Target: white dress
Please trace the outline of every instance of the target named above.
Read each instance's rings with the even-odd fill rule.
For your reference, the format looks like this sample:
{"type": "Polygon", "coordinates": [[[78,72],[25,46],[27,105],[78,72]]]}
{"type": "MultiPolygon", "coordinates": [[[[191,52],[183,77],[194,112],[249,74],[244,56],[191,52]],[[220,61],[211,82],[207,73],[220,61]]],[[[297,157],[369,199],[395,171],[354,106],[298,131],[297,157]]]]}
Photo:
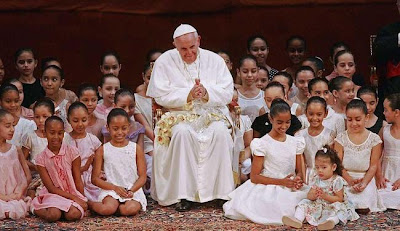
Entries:
{"type": "MultiPolygon", "coordinates": [[[[347,171],[352,178],[357,179],[363,178],[369,168],[372,148],[382,142],[380,138],[377,134],[370,132],[367,139],[363,143],[359,145],[352,143],[348,136],[347,130],[337,136],[336,141],[343,146],[343,166],[347,171]]],[[[375,178],[372,179],[367,186],[363,191],[359,193],[354,191],[354,190],[350,185],[345,188],[349,199],[354,205],[356,209],[364,209],[369,208],[371,212],[377,212],[386,210],[381,197],[378,193],[377,186],[376,188],[375,178]]]]}
{"type": "MultiPolygon", "coordinates": [[[[144,97],[136,93],[134,94],[136,103],[135,108],[135,114],[142,114],[151,128],[153,128],[153,124],[152,105],[152,99],[150,98],[144,97]]],[[[146,136],[144,136],[144,153],[147,153],[153,150],[153,145],[154,145],[152,140],[146,136]]]]}
{"type": "Polygon", "coordinates": [[[259,111],[262,107],[266,106],[264,98],[264,91],[260,90],[257,96],[256,96],[252,98],[248,98],[240,93],[240,91],[238,91],[238,103],[241,108],[242,114],[244,115],[248,115],[252,122],[256,119],[255,118],[259,116],[259,111]]]}
{"type": "Polygon", "coordinates": [[[308,184],[312,182],[312,178],[315,177],[316,173],[315,168],[315,156],[317,151],[321,149],[326,145],[330,145],[334,142],[335,135],[333,131],[325,127],[324,128],[321,132],[321,133],[316,136],[311,136],[308,131],[308,128],[299,131],[296,135],[296,136],[300,136],[304,138],[306,146],[305,147],[304,153],[306,165],[306,184],[308,184]]]}
{"type": "Polygon", "coordinates": [[[37,135],[35,131],[32,131],[32,132],[25,134],[22,138],[21,145],[26,148],[30,150],[30,154],[29,159],[31,163],[35,164],[35,159],[37,155],[44,151],[47,146],[48,142],[47,143],[47,138],[42,138],[37,135]]]}
{"type": "MultiPolygon", "coordinates": [[[[139,94],[135,93],[135,95],[134,93],[136,105],[135,106],[135,114],[142,114],[151,128],[153,128],[153,124],[152,103],[152,98],[144,97],[139,94]]],[[[146,161],[146,163],[147,177],[151,178],[152,172],[152,156],[148,155],[149,152],[153,151],[154,147],[154,143],[153,142],[150,138],[145,135],[144,136],[144,150],[146,161]]]]}
{"type": "MultiPolygon", "coordinates": [[[[90,133],[86,133],[86,137],[79,139],[75,139],[71,137],[69,133],[65,133],[64,139],[63,141],[70,146],[76,147],[79,151],[79,154],[81,158],[81,167],[85,165],[88,160],[90,156],[95,154],[95,152],[102,144],[98,138],[94,135],[90,133]]],[[[100,191],[100,188],[92,184],[91,180],[92,170],[92,166],[91,164],[87,171],[82,173],[82,178],[84,185],[84,195],[89,201],[93,201],[97,202],[100,191]]]]}
{"type": "Polygon", "coordinates": [[[392,184],[396,181],[400,179],[400,139],[397,139],[392,136],[390,130],[392,125],[389,124],[383,128],[383,136],[384,146],[383,151],[382,166],[383,176],[390,181],[386,185],[386,189],[380,189],[379,192],[383,200],[384,204],[387,208],[400,210],[400,189],[392,191],[392,184]]]}
{"type": "MultiPolygon", "coordinates": [[[[103,145],[104,150],[103,157],[104,161],[103,163],[104,167],[104,171],[107,177],[107,181],[115,185],[126,188],[130,188],[134,185],[135,181],[139,178],[137,170],[136,157],[136,143],[129,141],[128,145],[124,147],[115,147],[109,142],[103,145]]],[[[105,197],[110,196],[116,199],[120,202],[124,202],[130,200],[134,200],[140,203],[143,211],[146,211],[147,200],[143,191],[141,187],[134,193],[132,198],[123,198],[118,195],[115,191],[111,190],[101,190],[98,200],[102,201],[105,197]]]]}
{"type": "MultiPolygon", "coordinates": [[[[256,223],[263,224],[271,224],[282,225],[282,216],[293,216],[294,214],[296,205],[303,199],[307,197],[307,191],[303,190],[293,191],[293,190],[282,186],[274,185],[254,184],[249,180],[229,194],[230,201],[224,204],[223,208],[225,216],[232,219],[243,220],[250,220],[256,223]]],[[[296,156],[304,151],[305,144],[303,138],[286,135],[286,140],[282,142],[274,140],[268,134],[260,138],[256,138],[252,141],[250,146],[253,155],[260,156],[264,156],[263,168],[261,175],[272,178],[281,179],[285,178],[288,174],[295,174],[296,156]]]]}
{"type": "Polygon", "coordinates": [[[33,122],[35,121],[28,120],[24,118],[20,117],[18,122],[17,124],[14,128],[14,134],[11,140],[8,140],[7,142],[14,145],[18,147],[21,147],[22,145],[22,137],[23,137],[28,133],[32,132],[33,131],[37,128],[35,123],[33,122]]]}
{"type": "MultiPolygon", "coordinates": [[[[323,122],[323,126],[333,131],[335,135],[339,134],[345,131],[345,120],[342,114],[339,114],[335,112],[332,108],[333,107],[328,106],[327,108],[328,112],[327,116],[324,118],[323,122]]],[[[302,125],[302,128],[308,128],[310,125],[305,114],[302,115],[297,118],[301,121],[302,125]]]]}
{"type": "MultiPolygon", "coordinates": [[[[238,172],[240,152],[245,149],[244,142],[244,134],[247,132],[253,131],[251,127],[252,123],[250,119],[247,115],[240,115],[240,129],[235,129],[234,146],[234,155],[232,160],[233,170],[234,172],[238,172]]],[[[251,159],[249,158],[242,163],[241,172],[243,174],[249,174],[251,169],[251,159]]]]}
{"type": "MultiPolygon", "coordinates": [[[[203,132],[198,132],[187,123],[181,122],[173,126],[171,134],[171,139],[168,146],[162,145],[155,142],[153,154],[153,165],[151,195],[159,204],[164,206],[176,203],[183,199],[202,203],[216,199],[228,199],[228,195],[234,188],[234,182],[232,170],[233,140],[229,131],[223,122],[217,121],[209,124],[203,132]]],[[[156,60],[146,95],[155,99],[158,104],[176,113],[186,112],[187,97],[195,83],[195,79],[199,78],[202,85],[207,89],[208,101],[201,104],[201,106],[219,110],[230,120],[229,111],[226,106],[231,102],[233,94],[233,79],[224,61],[219,55],[207,50],[199,48],[196,62],[189,64],[185,64],[176,48],[165,52],[156,60]]]]}

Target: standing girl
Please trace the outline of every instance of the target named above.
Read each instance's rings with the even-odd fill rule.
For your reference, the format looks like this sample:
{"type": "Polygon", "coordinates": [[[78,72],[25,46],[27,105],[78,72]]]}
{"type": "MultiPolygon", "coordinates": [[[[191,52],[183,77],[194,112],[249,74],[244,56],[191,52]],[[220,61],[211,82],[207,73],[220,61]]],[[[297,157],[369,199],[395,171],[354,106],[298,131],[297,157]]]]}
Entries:
{"type": "Polygon", "coordinates": [[[267,64],[267,60],[269,53],[269,48],[266,38],[261,35],[254,35],[250,37],[249,37],[247,41],[247,53],[253,55],[257,60],[257,66],[266,68],[268,75],[268,79],[271,80],[278,71],[267,64]]]}
{"type": "Polygon", "coordinates": [[[298,132],[295,136],[300,136],[304,138],[306,145],[304,152],[305,159],[306,165],[306,177],[305,181],[307,185],[312,181],[316,174],[314,166],[315,154],[323,147],[327,145],[332,145],[335,137],[335,133],[330,129],[323,126],[323,121],[327,114],[327,106],[326,102],[323,98],[316,96],[310,98],[307,102],[306,109],[306,116],[310,125],[309,127],[298,132]]]}
{"type": "Polygon", "coordinates": [[[127,113],[123,109],[115,108],[109,114],[107,118],[107,126],[112,140],[100,147],[95,156],[93,167],[92,182],[102,189],[99,198],[100,202],[89,202],[89,205],[92,210],[101,215],[111,215],[117,212],[124,216],[131,216],[136,214],[141,210],[145,211],[147,203],[142,187],[146,181],[146,169],[145,160],[142,148],[134,143],[126,139],[130,126],[130,119],[127,113]],[[107,178],[107,182],[100,178],[100,173],[103,168],[107,178]]]}
{"type": "Polygon", "coordinates": [[[9,144],[5,141],[12,138],[14,130],[13,123],[14,118],[10,113],[0,108],[0,188],[0,220],[9,218],[14,219],[24,218],[28,213],[30,201],[30,197],[26,197],[26,190],[31,178],[29,170],[22,153],[21,149],[17,148],[15,145],[9,144]]]}
{"type": "Polygon", "coordinates": [[[286,45],[286,51],[290,60],[291,64],[291,65],[284,70],[282,71],[288,72],[291,76],[295,76],[295,74],[300,66],[305,57],[306,51],[306,42],[304,38],[300,36],[292,36],[287,40],[286,45]]]}
{"type": "Polygon", "coordinates": [[[376,134],[380,134],[382,127],[384,127],[387,125],[386,121],[381,118],[379,118],[374,114],[378,103],[378,98],[377,93],[375,88],[367,86],[362,86],[357,92],[357,97],[364,101],[366,104],[368,111],[368,120],[366,123],[366,128],[376,134]]]}
{"type": "Polygon", "coordinates": [[[37,155],[44,151],[48,144],[45,134],[45,127],[44,129],[46,119],[53,115],[54,115],[54,104],[49,98],[43,98],[38,100],[35,104],[33,108],[34,114],[34,121],[36,125],[37,129],[24,135],[22,138],[22,150],[27,161],[30,170],[32,171],[33,179],[31,183],[28,188],[28,195],[33,198],[34,198],[43,186],[42,180],[41,180],[36,168],[35,159],[37,155]]]}
{"type": "Polygon", "coordinates": [[[265,105],[264,97],[264,93],[261,89],[257,88],[256,83],[258,72],[257,62],[255,57],[251,55],[246,55],[240,59],[239,66],[237,70],[237,75],[241,77],[242,83],[242,87],[238,91],[239,100],[238,102],[244,115],[248,115],[252,122],[259,114],[259,109],[265,105]]]}
{"type": "Polygon", "coordinates": [[[89,115],[88,110],[84,104],[80,102],[75,102],[68,108],[68,120],[73,130],[69,133],[66,133],[64,139],[65,144],[75,147],[78,149],[81,159],[81,164],[80,171],[82,175],[84,186],[84,194],[86,198],[90,201],[97,201],[100,191],[100,189],[92,184],[91,180],[92,170],[92,163],[94,158],[94,154],[101,145],[102,144],[98,138],[92,134],[85,131],[88,125],[89,119],[88,120],[89,115]]]}
{"type": "Polygon", "coordinates": [[[45,132],[48,143],[47,148],[37,156],[35,160],[38,171],[45,187],[40,191],[38,196],[33,199],[31,208],[33,213],[49,222],[53,222],[59,220],[62,216],[68,221],[77,220],[83,218],[84,212],[87,208],[87,200],[83,195],[84,191],[84,187],[82,182],[80,169],[81,165],[81,159],[78,151],[75,147],[69,146],[63,142],[64,134],[64,125],[62,119],[56,116],[50,116],[45,123],[45,132]]]}
{"type": "MultiPolygon", "coordinates": [[[[67,110],[70,104],[71,104],[69,100],[71,97],[67,96],[66,93],[71,91],[60,91],[60,88],[65,84],[64,74],[63,70],[58,67],[59,66],[51,65],[46,67],[43,71],[42,77],[41,79],[41,83],[46,93],[46,97],[50,98],[54,102],[55,106],[55,114],[59,116],[64,122],[67,133],[72,130],[68,122],[67,117],[67,110]]],[[[77,99],[77,96],[71,98],[77,99]]]]}
{"type": "Polygon", "coordinates": [[[265,224],[282,224],[282,216],[293,216],[295,207],[300,200],[306,197],[306,191],[296,191],[302,187],[302,160],[301,156],[305,146],[304,139],[300,137],[296,138],[285,134],[291,123],[291,116],[289,104],[280,99],[275,99],[272,104],[270,114],[272,129],[269,133],[261,138],[252,140],[250,147],[253,157],[252,167],[249,180],[228,195],[231,200],[224,204],[223,208],[226,217],[239,220],[250,220],[256,223],[265,224]]]}
{"type": "Polygon", "coordinates": [[[400,210],[400,160],[400,94],[396,93],[388,96],[384,101],[384,114],[389,124],[382,129],[381,137],[383,137],[384,145],[382,163],[382,168],[378,168],[376,176],[379,189],[380,187],[379,193],[383,200],[384,204],[387,208],[400,210]]]}
{"type": "Polygon", "coordinates": [[[354,84],[349,78],[343,76],[339,76],[333,79],[332,79],[330,83],[329,84],[329,89],[332,94],[333,95],[335,100],[335,104],[331,107],[335,110],[335,112],[339,114],[345,119],[346,117],[345,112],[346,114],[346,107],[349,102],[355,97],[354,84]]]}
{"type": "Polygon", "coordinates": [[[359,99],[354,99],[346,106],[347,126],[347,131],[338,135],[335,141],[334,147],[342,161],[344,168],[342,175],[347,182],[346,192],[349,196],[349,200],[354,204],[358,213],[363,213],[383,211],[386,209],[380,196],[378,193],[374,177],[376,173],[381,155],[382,151],[382,142],[378,135],[366,129],[365,124],[368,118],[367,108],[364,102],[359,99]]]}
{"type": "Polygon", "coordinates": [[[85,83],[79,86],[78,93],[79,101],[83,103],[87,107],[88,113],[88,124],[86,128],[86,131],[94,135],[101,141],[103,140],[103,137],[101,132],[102,128],[106,125],[106,121],[102,119],[97,117],[94,112],[96,108],[98,100],[97,91],[95,85],[85,83]]]}
{"type": "MultiPolygon", "coordinates": [[[[146,64],[144,68],[143,76],[144,82],[144,87],[145,87],[144,91],[138,92],[134,94],[136,104],[134,116],[135,120],[142,124],[145,128],[144,145],[144,153],[152,157],[153,147],[153,142],[155,137],[153,127],[153,123],[152,98],[147,96],[146,95],[147,87],[150,80],[152,69],[152,64],[146,64]]],[[[146,155],[146,161],[148,158],[146,155]]],[[[149,172],[149,167],[148,170],[149,172]]]]}
{"type": "Polygon", "coordinates": [[[315,179],[311,182],[312,186],[308,193],[307,198],[302,200],[298,205],[294,217],[283,217],[283,223],[294,228],[301,228],[303,224],[304,219],[306,219],[308,223],[314,226],[317,226],[318,230],[328,230],[333,229],[341,220],[345,225],[348,220],[353,221],[358,219],[359,217],[352,204],[347,201],[347,197],[344,189],[346,184],[346,182],[341,176],[343,168],[340,160],[335,151],[327,146],[315,153],[315,168],[318,174],[315,179]]]}
{"type": "Polygon", "coordinates": [[[109,52],[106,52],[102,55],[100,65],[100,70],[103,75],[105,75],[110,74],[115,76],[116,77],[120,76],[119,75],[120,69],[121,71],[122,66],[120,62],[120,58],[118,54],[116,52],[112,51],[107,51],[109,52]]]}
{"type": "Polygon", "coordinates": [[[36,79],[33,75],[35,69],[37,65],[37,60],[32,49],[30,48],[21,48],[16,51],[14,57],[15,65],[20,75],[18,80],[22,83],[25,97],[23,101],[21,105],[29,109],[32,104],[45,95],[45,93],[41,85],[39,80],[36,79]]]}
{"type": "Polygon", "coordinates": [[[96,108],[94,112],[96,117],[101,119],[106,120],[108,112],[114,107],[114,98],[115,94],[120,88],[120,82],[118,78],[113,74],[112,73],[108,73],[108,74],[103,75],[98,90],[99,95],[103,98],[102,102],[97,104],[96,108]]]}
{"type": "Polygon", "coordinates": [[[15,130],[12,139],[7,141],[8,142],[15,145],[19,148],[21,145],[21,140],[24,135],[35,130],[36,126],[34,122],[26,119],[19,116],[20,105],[20,101],[18,89],[14,85],[10,84],[3,84],[0,88],[0,107],[12,114],[14,118],[14,123],[13,125],[15,130]]]}

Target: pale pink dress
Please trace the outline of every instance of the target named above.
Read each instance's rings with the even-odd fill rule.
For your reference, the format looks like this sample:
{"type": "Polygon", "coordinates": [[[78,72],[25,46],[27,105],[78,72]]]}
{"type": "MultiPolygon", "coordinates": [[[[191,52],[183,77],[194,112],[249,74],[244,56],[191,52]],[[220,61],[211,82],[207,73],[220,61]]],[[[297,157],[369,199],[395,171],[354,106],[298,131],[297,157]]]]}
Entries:
{"type": "Polygon", "coordinates": [[[102,104],[97,104],[96,108],[94,112],[96,117],[104,120],[107,120],[108,113],[115,107],[112,106],[107,108],[104,104],[100,103],[102,104]]]}
{"type": "Polygon", "coordinates": [[[96,116],[96,121],[93,125],[89,126],[86,128],[86,132],[90,133],[96,136],[100,141],[103,140],[102,132],[102,128],[106,125],[106,121],[103,119],[101,119],[96,116]]]}
{"type": "MultiPolygon", "coordinates": [[[[90,133],[87,133],[85,138],[79,139],[75,139],[71,137],[68,133],[65,133],[64,140],[65,144],[69,145],[78,149],[81,157],[81,166],[84,166],[91,155],[94,155],[95,152],[102,144],[98,138],[94,135],[90,133]]],[[[89,201],[97,201],[100,192],[100,188],[92,184],[91,180],[92,170],[92,166],[91,164],[87,171],[82,173],[82,177],[84,185],[84,194],[89,201]]]]}
{"type": "MultiPolygon", "coordinates": [[[[7,152],[3,153],[0,152],[0,194],[9,195],[19,191],[27,187],[27,181],[25,173],[18,158],[18,153],[16,148],[13,144],[7,152]]],[[[12,219],[17,219],[22,218],[26,216],[28,212],[31,198],[27,197],[19,200],[6,201],[0,200],[0,220],[4,219],[6,218],[5,213],[9,212],[9,217],[12,219]]]]}
{"type": "MultiPolygon", "coordinates": [[[[69,146],[63,143],[57,156],[47,148],[36,157],[36,165],[46,168],[54,186],[64,191],[74,195],[85,201],[88,199],[82,195],[77,189],[72,174],[72,162],[79,157],[79,152],[75,147],[69,146]]],[[[45,186],[39,193],[39,196],[33,199],[31,209],[32,211],[51,207],[60,209],[61,211],[68,212],[71,206],[78,208],[82,214],[81,219],[84,214],[84,210],[79,204],[72,200],[68,199],[56,194],[49,193],[45,186]]]]}

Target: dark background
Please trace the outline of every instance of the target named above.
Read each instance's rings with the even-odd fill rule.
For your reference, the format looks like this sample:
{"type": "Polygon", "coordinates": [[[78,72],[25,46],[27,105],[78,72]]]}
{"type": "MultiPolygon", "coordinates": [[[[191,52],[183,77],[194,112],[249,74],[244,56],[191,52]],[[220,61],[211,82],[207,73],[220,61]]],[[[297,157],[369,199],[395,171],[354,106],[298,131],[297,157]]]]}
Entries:
{"type": "MultiPolygon", "coordinates": [[[[272,0],[229,0],[198,1],[168,0],[162,1],[144,0],[140,1],[110,0],[105,3],[90,0],[84,1],[72,1],[41,0],[28,2],[19,0],[2,0],[0,4],[0,55],[6,67],[6,77],[18,77],[13,60],[14,52],[20,47],[33,47],[39,59],[48,56],[59,57],[66,74],[66,87],[75,91],[81,82],[99,83],[100,75],[99,67],[101,54],[108,50],[115,50],[120,54],[122,66],[120,77],[123,84],[133,88],[142,83],[141,74],[147,51],[155,47],[164,50],[172,48],[172,35],[175,28],[182,23],[192,24],[202,37],[201,47],[211,50],[226,50],[231,53],[235,68],[239,57],[246,53],[246,40],[252,34],[262,34],[267,38],[270,48],[268,64],[280,70],[289,65],[289,60],[285,52],[286,39],[295,33],[306,38],[308,46],[308,54],[321,56],[325,60],[326,76],[333,70],[328,60],[330,46],[340,39],[349,44],[356,58],[357,70],[367,77],[369,73],[369,35],[377,33],[378,29],[386,24],[397,21],[399,17],[395,1],[351,0],[288,0],[284,1],[272,0]]],[[[40,62],[35,72],[35,77],[40,77],[40,62]]]]}

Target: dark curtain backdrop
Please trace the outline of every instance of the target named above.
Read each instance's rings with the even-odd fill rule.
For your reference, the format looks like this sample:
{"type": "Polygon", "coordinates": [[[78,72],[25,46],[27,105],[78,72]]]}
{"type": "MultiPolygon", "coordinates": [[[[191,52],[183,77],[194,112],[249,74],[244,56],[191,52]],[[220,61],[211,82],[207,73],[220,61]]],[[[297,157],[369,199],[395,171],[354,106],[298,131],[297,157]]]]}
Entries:
{"type": "MultiPolygon", "coordinates": [[[[327,75],[333,69],[328,60],[330,46],[336,41],[341,40],[345,41],[351,46],[357,62],[357,70],[365,76],[369,75],[369,35],[377,33],[378,29],[384,25],[399,20],[399,14],[396,7],[396,1],[350,0],[237,0],[192,1],[172,0],[159,1],[149,0],[133,1],[111,0],[106,2],[100,1],[59,1],[54,0],[22,1],[2,0],[0,4],[0,55],[6,67],[6,77],[17,77],[13,59],[14,52],[20,47],[33,47],[39,59],[48,56],[59,57],[66,74],[66,87],[76,90],[81,82],[98,83],[100,77],[99,64],[101,54],[107,50],[115,50],[120,54],[123,67],[120,74],[121,81],[125,85],[133,88],[142,83],[141,74],[147,51],[153,48],[159,48],[165,50],[172,48],[172,32],[181,23],[189,23],[196,27],[202,37],[201,47],[212,50],[226,50],[230,52],[235,66],[241,55],[245,54],[247,37],[255,33],[264,35],[268,40],[270,46],[269,65],[281,70],[290,64],[285,51],[285,43],[287,38],[295,34],[301,35],[307,39],[309,55],[318,55],[324,59],[327,75]]],[[[41,75],[39,65],[35,72],[35,78],[41,75]]]]}

